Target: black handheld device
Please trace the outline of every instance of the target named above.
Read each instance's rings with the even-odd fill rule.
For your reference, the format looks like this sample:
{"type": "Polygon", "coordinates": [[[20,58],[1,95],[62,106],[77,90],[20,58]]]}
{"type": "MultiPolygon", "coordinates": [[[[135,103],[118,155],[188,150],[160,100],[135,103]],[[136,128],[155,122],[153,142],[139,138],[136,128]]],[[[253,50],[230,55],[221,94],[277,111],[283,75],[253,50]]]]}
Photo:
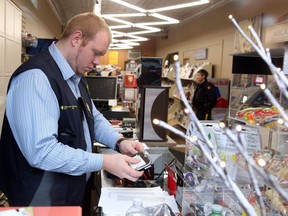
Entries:
{"type": "Polygon", "coordinates": [[[131,167],[139,171],[144,170],[150,167],[152,163],[152,162],[148,155],[142,152],[140,152],[132,156],[135,158],[139,158],[141,161],[139,163],[135,164],[130,164],[131,167]]]}

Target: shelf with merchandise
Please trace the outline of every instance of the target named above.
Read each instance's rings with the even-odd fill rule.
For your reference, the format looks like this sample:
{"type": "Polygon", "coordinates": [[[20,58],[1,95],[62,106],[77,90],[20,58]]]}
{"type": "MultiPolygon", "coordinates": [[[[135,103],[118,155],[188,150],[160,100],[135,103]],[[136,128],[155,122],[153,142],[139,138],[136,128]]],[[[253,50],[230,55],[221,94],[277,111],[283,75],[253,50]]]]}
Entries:
{"type": "MultiPolygon", "coordinates": [[[[201,150],[192,143],[186,140],[185,161],[183,175],[184,185],[183,190],[182,215],[187,215],[192,212],[199,211],[204,211],[205,205],[212,204],[219,204],[227,211],[232,211],[231,215],[241,215],[243,211],[234,193],[227,188],[223,181],[211,165],[203,155],[201,150]]],[[[252,201],[255,197],[255,192],[251,186],[252,180],[245,161],[241,159],[241,156],[231,140],[228,139],[222,132],[218,122],[213,122],[203,121],[202,123],[205,129],[207,135],[214,146],[221,162],[225,162],[225,169],[230,179],[236,183],[246,197],[249,198],[249,193],[254,194],[250,201],[254,208],[259,209],[257,202],[252,201]]],[[[261,160],[265,160],[267,163],[266,167],[259,166],[263,171],[267,169],[273,175],[273,179],[279,180],[282,179],[282,182],[278,181],[281,186],[287,187],[285,179],[287,179],[285,170],[287,170],[283,164],[287,164],[287,157],[272,157],[273,153],[269,150],[261,148],[261,142],[258,127],[251,125],[243,125],[243,138],[248,142],[248,146],[244,147],[256,164],[261,160]],[[273,158],[274,162],[269,164],[273,158]]],[[[266,211],[273,215],[281,215],[280,210],[271,204],[271,195],[268,199],[270,185],[259,175],[255,175],[263,194],[263,198],[266,204],[266,211]]],[[[192,137],[197,136],[199,141],[206,146],[203,138],[197,129],[193,128],[193,124],[190,124],[187,131],[187,136],[192,137]]],[[[207,146],[207,151],[213,155],[207,146]]]]}
{"type": "MultiPolygon", "coordinates": [[[[213,72],[212,74],[213,65],[209,62],[204,62],[196,66],[195,65],[191,66],[187,65],[180,67],[181,69],[180,79],[182,87],[185,93],[186,98],[191,107],[192,105],[192,100],[194,93],[196,85],[193,76],[186,78],[186,74],[187,68],[191,70],[193,69],[193,74],[194,74],[201,69],[205,69],[208,73],[208,81],[214,84],[217,88],[217,94],[218,98],[217,100],[217,104],[212,111],[212,115],[213,119],[221,120],[226,119],[228,107],[229,96],[229,92],[230,80],[226,79],[222,79],[212,78],[213,72]]],[[[189,123],[189,119],[185,112],[182,111],[186,108],[184,106],[177,87],[175,73],[172,68],[167,76],[169,79],[173,79],[175,83],[171,86],[169,92],[169,96],[173,99],[174,103],[169,109],[169,113],[172,118],[170,119],[177,119],[183,126],[184,124],[186,129],[189,123]]]]}
{"type": "MultiPolygon", "coordinates": [[[[288,149],[286,146],[288,137],[287,128],[278,121],[282,119],[280,111],[287,112],[288,110],[288,101],[277,84],[277,80],[266,63],[265,63],[255,51],[250,53],[238,54],[233,55],[232,81],[231,83],[229,111],[228,117],[230,125],[236,124],[253,125],[258,128],[262,141],[262,148],[270,149],[275,154],[284,155],[288,153],[288,149]],[[261,85],[265,85],[270,90],[271,94],[281,107],[281,110],[275,107],[260,87],[261,85]]],[[[280,68],[284,67],[284,56],[288,52],[283,49],[278,48],[269,50],[271,57],[271,61],[275,67],[280,68]]]]}
{"type": "Polygon", "coordinates": [[[234,197],[234,194],[225,187],[222,182],[218,175],[214,172],[212,167],[205,161],[205,157],[201,155],[201,151],[194,146],[187,143],[186,148],[186,153],[183,177],[184,181],[182,211],[182,215],[187,215],[192,212],[197,215],[209,215],[209,208],[213,204],[218,204],[222,206],[225,211],[235,215],[240,215],[243,211],[239,204],[235,205],[236,201],[230,197],[234,197]],[[193,159],[191,158],[193,154],[193,159]]]}
{"type": "MultiPolygon", "coordinates": [[[[170,72],[165,74],[165,79],[168,79],[174,82],[169,91],[169,97],[173,99],[174,103],[172,105],[169,109],[169,113],[170,119],[169,124],[174,122],[175,123],[174,119],[178,121],[180,126],[186,128],[188,128],[187,127],[189,123],[189,119],[185,112],[184,111],[184,107],[177,87],[176,80],[175,72],[173,66],[174,65],[170,65],[169,71],[170,72]]],[[[191,65],[187,63],[187,64],[181,67],[181,71],[180,76],[181,84],[185,92],[186,97],[190,104],[192,103],[192,98],[194,93],[195,83],[194,79],[193,78],[193,74],[204,67],[208,70],[210,75],[212,74],[212,66],[209,62],[206,62],[196,65],[195,64],[191,65]]]]}

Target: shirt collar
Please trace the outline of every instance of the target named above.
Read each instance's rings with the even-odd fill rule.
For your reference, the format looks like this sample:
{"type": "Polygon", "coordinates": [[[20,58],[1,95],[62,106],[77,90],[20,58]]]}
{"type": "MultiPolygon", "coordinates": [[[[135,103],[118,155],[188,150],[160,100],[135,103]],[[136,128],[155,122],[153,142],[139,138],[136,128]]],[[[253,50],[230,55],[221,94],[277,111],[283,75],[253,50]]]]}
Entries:
{"type": "Polygon", "coordinates": [[[55,61],[59,68],[63,76],[64,80],[67,80],[74,76],[75,76],[79,83],[81,77],[80,77],[75,74],[75,73],[69,64],[60,51],[57,47],[56,44],[55,40],[48,48],[50,53],[52,57],[55,61]],[[79,81],[78,78],[78,77],[79,77],[79,81]]]}

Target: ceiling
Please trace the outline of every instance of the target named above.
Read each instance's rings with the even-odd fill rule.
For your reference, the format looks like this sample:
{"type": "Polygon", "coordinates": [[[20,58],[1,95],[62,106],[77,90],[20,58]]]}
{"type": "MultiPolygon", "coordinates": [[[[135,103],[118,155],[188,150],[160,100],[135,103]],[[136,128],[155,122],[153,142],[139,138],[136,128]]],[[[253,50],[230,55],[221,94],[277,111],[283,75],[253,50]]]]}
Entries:
{"type": "Polygon", "coordinates": [[[179,23],[183,23],[207,13],[212,10],[223,6],[233,0],[210,0],[210,2],[208,0],[130,0],[76,0],[46,0],[61,23],[64,26],[70,18],[77,14],[84,12],[93,12],[96,1],[100,8],[101,14],[109,26],[116,29],[112,30],[113,34],[113,38],[117,38],[119,32],[123,34],[119,40],[123,40],[132,39],[127,35],[131,36],[135,43],[141,40],[137,37],[144,38],[155,36],[165,36],[170,28],[171,28],[179,23]],[[199,2],[206,1],[210,3],[183,8],[156,12],[160,16],[154,17],[149,15],[151,10],[163,7],[199,2]],[[146,13],[146,16],[136,17],[117,17],[117,15],[127,13],[139,14],[139,8],[145,9],[146,13]],[[136,9],[132,9],[118,2],[124,2],[137,7],[136,9]],[[129,27],[118,29],[119,24],[123,26],[123,22],[131,24],[129,27]],[[137,24],[144,22],[148,22],[152,25],[143,25],[139,27],[137,24]],[[111,19],[109,19],[104,16],[108,14],[116,15],[111,19]],[[173,24],[167,24],[167,17],[172,20],[173,24]],[[155,29],[156,28],[158,29],[153,32],[148,32],[155,29]],[[115,20],[115,18],[120,19],[120,22],[115,20]],[[160,17],[164,15],[164,20],[160,17]]]}

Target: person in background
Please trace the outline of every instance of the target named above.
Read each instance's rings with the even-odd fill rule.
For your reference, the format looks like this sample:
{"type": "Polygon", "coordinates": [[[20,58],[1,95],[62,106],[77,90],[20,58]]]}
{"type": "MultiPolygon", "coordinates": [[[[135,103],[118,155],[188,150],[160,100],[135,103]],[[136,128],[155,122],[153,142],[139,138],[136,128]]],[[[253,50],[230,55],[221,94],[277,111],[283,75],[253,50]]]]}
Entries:
{"type": "Polygon", "coordinates": [[[201,68],[195,75],[196,88],[195,89],[192,101],[192,107],[196,115],[199,120],[212,120],[211,116],[212,108],[216,106],[217,100],[216,87],[211,83],[207,81],[208,72],[206,70],[202,69],[201,68]]]}
{"type": "Polygon", "coordinates": [[[116,70],[114,70],[110,72],[109,71],[108,76],[118,76],[118,71],[116,70]]]}
{"type": "Polygon", "coordinates": [[[102,76],[101,71],[98,71],[97,68],[93,68],[93,69],[85,73],[85,76],[102,76]]]}
{"type": "Polygon", "coordinates": [[[98,65],[100,57],[105,54],[112,39],[111,32],[104,20],[92,13],[84,13],[71,18],[58,41],[51,44],[49,48],[42,51],[21,65],[12,75],[8,85],[6,101],[6,106],[0,143],[0,189],[8,196],[10,206],[82,206],[85,190],[90,191],[92,172],[105,170],[120,178],[125,178],[131,181],[136,181],[143,173],[132,168],[129,164],[135,164],[141,160],[131,157],[135,153],[144,151],[142,143],[125,139],[112,126],[95,107],[89,95],[84,75],[86,71],[90,71],[98,65]],[[101,154],[92,152],[94,141],[100,142],[112,149],[118,148],[120,154],[101,154]]]}

